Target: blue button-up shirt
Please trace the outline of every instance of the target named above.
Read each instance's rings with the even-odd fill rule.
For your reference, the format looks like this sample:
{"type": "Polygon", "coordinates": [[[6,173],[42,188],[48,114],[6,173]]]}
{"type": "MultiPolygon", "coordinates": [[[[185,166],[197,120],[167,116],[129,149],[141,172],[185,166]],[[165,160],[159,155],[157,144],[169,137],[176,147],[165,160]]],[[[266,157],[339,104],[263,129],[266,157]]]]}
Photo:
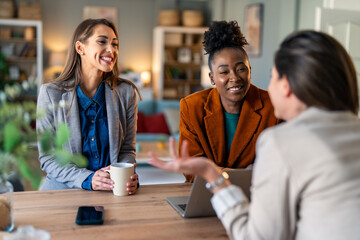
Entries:
{"type": "MultiPolygon", "coordinates": [[[[89,163],[87,169],[95,171],[107,166],[110,164],[109,147],[109,137],[107,115],[105,97],[105,86],[103,81],[99,86],[97,91],[92,99],[84,94],[79,85],[77,86],[76,91],[78,100],[82,141],[82,154],[88,159],[89,163]]],[[[94,172],[81,184],[84,189],[92,190],[91,183],[94,172]]]]}

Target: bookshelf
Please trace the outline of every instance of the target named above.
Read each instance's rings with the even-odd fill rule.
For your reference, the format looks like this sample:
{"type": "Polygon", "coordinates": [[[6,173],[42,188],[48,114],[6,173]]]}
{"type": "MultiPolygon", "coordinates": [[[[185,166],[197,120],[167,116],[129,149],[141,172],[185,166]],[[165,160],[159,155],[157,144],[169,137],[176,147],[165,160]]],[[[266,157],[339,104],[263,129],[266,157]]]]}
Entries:
{"type": "Polygon", "coordinates": [[[36,93],[31,93],[31,96],[27,96],[28,99],[36,100],[38,90],[42,82],[43,62],[42,37],[42,22],[37,20],[7,19],[0,19],[0,50],[5,56],[5,60],[6,64],[9,68],[9,79],[6,81],[13,82],[18,82],[20,83],[25,80],[34,79],[37,83],[38,87],[36,93]]]}
{"type": "Polygon", "coordinates": [[[203,35],[207,28],[205,27],[167,27],[159,26],[154,28],[153,35],[153,66],[152,70],[153,74],[153,84],[154,94],[157,99],[180,99],[188,95],[201,89],[201,68],[203,64],[203,48],[202,44],[203,40],[203,35]]]}

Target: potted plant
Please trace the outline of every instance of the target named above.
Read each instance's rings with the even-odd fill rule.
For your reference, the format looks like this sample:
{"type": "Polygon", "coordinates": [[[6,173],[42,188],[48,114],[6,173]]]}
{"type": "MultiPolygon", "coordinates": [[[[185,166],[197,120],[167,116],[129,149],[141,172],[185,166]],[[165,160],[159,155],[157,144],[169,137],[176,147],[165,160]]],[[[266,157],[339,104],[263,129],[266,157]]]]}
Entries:
{"type": "Polygon", "coordinates": [[[12,206],[12,186],[6,180],[8,176],[12,171],[16,171],[24,179],[30,182],[33,188],[37,190],[42,178],[42,174],[39,166],[31,166],[31,162],[29,158],[34,157],[29,154],[29,149],[36,148],[36,142],[39,141],[44,151],[54,155],[59,164],[64,165],[71,162],[81,167],[86,167],[87,163],[87,159],[81,155],[72,155],[61,148],[68,140],[70,136],[70,132],[68,128],[65,124],[58,125],[58,130],[55,136],[49,131],[37,134],[35,128],[35,119],[44,116],[45,111],[37,111],[35,102],[31,101],[25,102],[17,99],[20,95],[30,87],[36,87],[35,83],[24,81],[22,84],[16,83],[10,86],[5,84],[4,90],[0,90],[0,157],[1,161],[0,168],[0,231],[11,231],[13,227],[12,206]],[[10,101],[15,99],[17,101],[10,101]]]}

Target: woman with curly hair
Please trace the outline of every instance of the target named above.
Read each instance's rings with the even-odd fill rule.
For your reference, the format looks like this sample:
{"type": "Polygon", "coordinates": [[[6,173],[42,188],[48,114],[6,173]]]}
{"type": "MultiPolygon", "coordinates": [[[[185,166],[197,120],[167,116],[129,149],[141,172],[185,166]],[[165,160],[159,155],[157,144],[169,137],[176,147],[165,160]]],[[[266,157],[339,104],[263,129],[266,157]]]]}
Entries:
{"type": "MultiPolygon", "coordinates": [[[[208,64],[210,69],[209,75],[211,83],[215,88],[207,89],[193,94],[181,100],[180,105],[180,149],[184,140],[189,141],[189,155],[195,157],[205,157],[212,160],[221,168],[245,168],[254,163],[255,155],[255,143],[260,133],[265,129],[278,123],[278,119],[274,115],[274,111],[267,92],[251,84],[251,68],[247,54],[244,47],[247,43],[236,21],[215,21],[205,33],[203,42],[205,51],[209,56],[208,64]]],[[[185,175],[187,181],[193,182],[193,175],[185,175]]]]}
{"type": "Polygon", "coordinates": [[[161,161],[153,154],[149,163],[165,170],[182,172],[201,176],[208,182],[214,194],[211,201],[216,212],[231,239],[253,239],[306,240],[317,239],[336,240],[340,239],[353,240],[359,239],[360,233],[360,141],[359,96],[356,70],[350,56],[337,40],[324,33],[312,31],[301,31],[290,34],[282,43],[276,53],[269,88],[269,94],[275,110],[275,115],[287,122],[265,130],[259,138],[256,150],[256,159],[252,176],[251,203],[242,189],[230,183],[226,178],[226,174],[218,169],[212,161],[201,157],[191,158],[187,153],[187,149],[192,147],[188,142],[184,142],[181,157],[174,153],[175,143],[171,140],[172,161],[161,161]]]}
{"type": "MultiPolygon", "coordinates": [[[[71,153],[80,153],[87,157],[89,164],[87,168],[79,168],[73,164],[61,166],[55,161],[55,156],[42,151],[39,143],[39,158],[42,170],[48,174],[41,190],[49,190],[75,188],[81,188],[89,190],[113,190],[113,182],[107,172],[112,162],[126,162],[135,163],[135,139],[137,115],[137,105],[136,86],[129,81],[119,78],[117,63],[118,59],[118,34],[114,24],[105,19],[87,19],[80,23],[74,32],[66,63],[63,72],[55,81],[41,86],[38,98],[38,109],[46,109],[46,117],[37,120],[37,131],[51,130],[54,134],[59,123],[67,123],[72,133],[69,143],[63,148],[71,153]],[[55,107],[61,100],[69,103],[62,107],[55,107]]],[[[138,176],[135,172],[128,181],[127,190],[129,194],[135,194],[138,186],[138,176]]]]}

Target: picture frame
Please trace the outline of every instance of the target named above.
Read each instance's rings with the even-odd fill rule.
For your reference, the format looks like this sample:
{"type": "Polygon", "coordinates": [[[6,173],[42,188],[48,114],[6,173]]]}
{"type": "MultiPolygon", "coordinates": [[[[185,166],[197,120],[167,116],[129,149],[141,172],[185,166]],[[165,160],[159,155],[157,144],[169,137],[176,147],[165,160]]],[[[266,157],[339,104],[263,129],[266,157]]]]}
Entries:
{"type": "Polygon", "coordinates": [[[83,9],[83,18],[84,20],[90,18],[96,19],[100,18],[104,18],[108,20],[114,24],[116,27],[117,25],[117,8],[113,7],[109,7],[89,6],[85,6],[83,9]]]}
{"type": "Polygon", "coordinates": [[[260,56],[261,54],[262,36],[263,14],[263,4],[259,3],[255,4],[248,5],[245,9],[245,19],[244,23],[245,27],[245,36],[248,43],[249,44],[245,46],[246,53],[250,56],[260,56]]]}

